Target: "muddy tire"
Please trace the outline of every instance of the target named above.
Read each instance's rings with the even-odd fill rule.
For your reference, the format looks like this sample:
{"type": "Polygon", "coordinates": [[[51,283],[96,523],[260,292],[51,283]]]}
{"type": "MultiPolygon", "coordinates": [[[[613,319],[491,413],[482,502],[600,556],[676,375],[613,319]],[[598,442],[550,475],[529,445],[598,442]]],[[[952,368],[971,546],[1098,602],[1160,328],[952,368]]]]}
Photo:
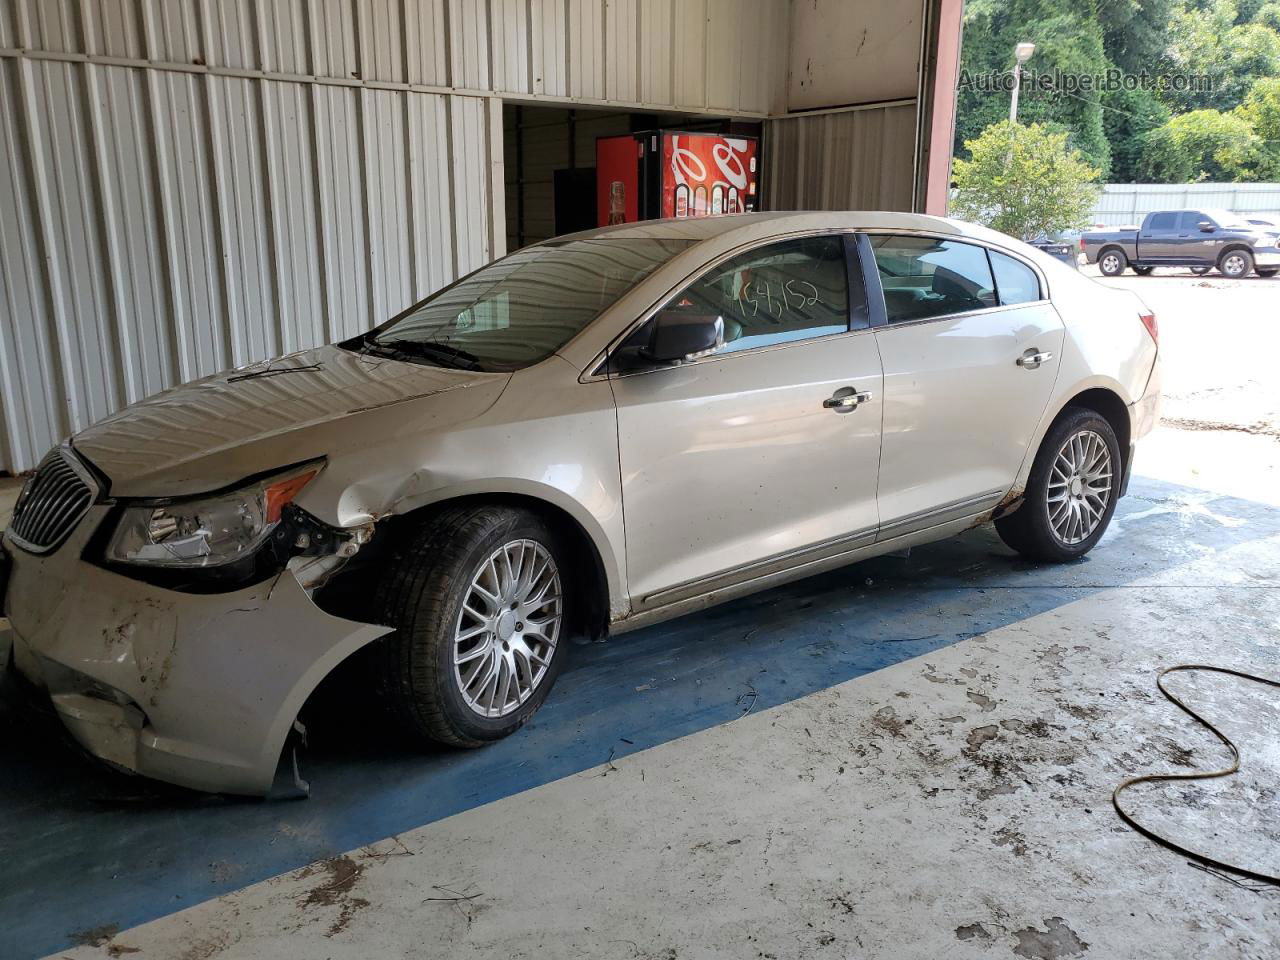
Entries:
{"type": "Polygon", "coordinates": [[[1114,248],[1109,248],[1102,251],[1097,262],[1102,275],[1110,277],[1120,276],[1128,265],[1127,257],[1121,250],[1114,248]]]}
{"type": "Polygon", "coordinates": [[[401,536],[372,599],[377,619],[397,629],[379,642],[375,667],[381,698],[396,721],[412,736],[456,747],[477,747],[505,737],[526,723],[543,703],[561,668],[568,647],[568,553],[557,531],[536,514],[509,506],[466,506],[444,510],[401,536]]]}
{"type": "Polygon", "coordinates": [[[1033,559],[1051,562],[1067,562],[1087,554],[1103,536],[1114,512],[1122,481],[1121,452],[1113,429],[1108,421],[1093,410],[1069,407],[1049,429],[1036,455],[1021,508],[995,522],[998,534],[1008,546],[1033,559]]]}
{"type": "Polygon", "coordinates": [[[1232,279],[1240,279],[1248,276],[1254,271],[1254,259],[1252,253],[1243,249],[1232,249],[1223,254],[1218,263],[1218,270],[1225,277],[1232,279]]]}

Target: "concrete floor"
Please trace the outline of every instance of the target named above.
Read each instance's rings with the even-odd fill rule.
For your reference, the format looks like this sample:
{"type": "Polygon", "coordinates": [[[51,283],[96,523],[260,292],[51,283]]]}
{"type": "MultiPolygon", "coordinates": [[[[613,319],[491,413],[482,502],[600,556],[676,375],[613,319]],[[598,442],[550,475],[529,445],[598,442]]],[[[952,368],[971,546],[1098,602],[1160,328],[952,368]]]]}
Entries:
{"type": "MultiPolygon", "coordinates": [[[[1254,293],[1192,286],[1194,280],[1129,278],[1160,313],[1171,391],[1193,408],[1212,387],[1234,399],[1214,410],[1213,429],[1161,429],[1142,446],[1135,482],[1103,544],[1081,564],[1044,568],[1018,560],[986,529],[916,551],[908,560],[883,558],[597,646],[581,647],[544,710],[521,734],[481,753],[421,755],[379,742],[363,722],[330,725],[308,757],[314,798],[299,803],[232,803],[180,797],[90,769],[33,732],[0,748],[0,917],[0,956],[255,958],[406,956],[664,958],[712,957],[1273,957],[1280,938],[1280,888],[1252,889],[1204,872],[1124,827],[1109,806],[1112,787],[1132,773],[1219,767],[1227,751],[1157,694],[1154,672],[1178,661],[1206,661],[1280,677],[1280,442],[1249,424],[1271,422],[1253,353],[1275,356],[1274,309],[1259,317],[1254,293]]],[[[1235,680],[1191,675],[1171,682],[1241,745],[1243,773],[1229,781],[1135,789],[1128,808],[1192,848],[1262,870],[1280,871],[1280,708],[1273,690],[1235,680]]]]}

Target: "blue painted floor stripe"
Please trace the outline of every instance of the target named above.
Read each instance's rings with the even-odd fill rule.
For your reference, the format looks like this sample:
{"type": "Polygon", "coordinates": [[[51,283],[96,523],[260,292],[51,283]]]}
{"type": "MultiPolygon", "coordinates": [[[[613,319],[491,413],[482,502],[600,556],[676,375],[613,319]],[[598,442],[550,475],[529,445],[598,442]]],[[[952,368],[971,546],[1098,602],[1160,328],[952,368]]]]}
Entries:
{"type": "MultiPolygon", "coordinates": [[[[98,769],[40,733],[21,734],[13,717],[3,717],[10,732],[0,753],[0,844],[6,869],[0,874],[0,956],[31,958],[65,947],[90,931],[133,926],[285,871],[516,793],[628,754],[788,701],[1202,556],[1202,547],[1224,548],[1280,533],[1280,509],[1220,496],[1212,502],[1214,511],[1247,521],[1231,528],[1204,516],[1163,513],[1142,517],[1086,560],[1066,567],[1038,567],[1012,555],[988,528],[918,550],[908,559],[880,558],[597,645],[578,646],[545,707],[520,734],[480,751],[422,753],[385,740],[384,729],[358,707],[335,708],[317,725],[303,771],[312,784],[311,800],[268,803],[177,794],[98,769]]],[[[1118,512],[1121,520],[1169,497],[1205,497],[1205,493],[1139,479],[1118,512]]]]}

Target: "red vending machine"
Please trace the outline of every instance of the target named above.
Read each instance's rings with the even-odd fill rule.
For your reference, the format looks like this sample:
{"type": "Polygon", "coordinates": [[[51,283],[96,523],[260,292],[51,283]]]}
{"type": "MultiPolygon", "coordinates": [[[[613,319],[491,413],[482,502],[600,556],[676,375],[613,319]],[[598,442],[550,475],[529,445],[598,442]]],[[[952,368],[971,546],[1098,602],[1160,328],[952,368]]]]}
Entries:
{"type": "Polygon", "coordinates": [[[758,137],[658,130],[597,139],[596,175],[598,224],[602,226],[647,219],[697,217],[754,211],[758,206],[758,137]]]}

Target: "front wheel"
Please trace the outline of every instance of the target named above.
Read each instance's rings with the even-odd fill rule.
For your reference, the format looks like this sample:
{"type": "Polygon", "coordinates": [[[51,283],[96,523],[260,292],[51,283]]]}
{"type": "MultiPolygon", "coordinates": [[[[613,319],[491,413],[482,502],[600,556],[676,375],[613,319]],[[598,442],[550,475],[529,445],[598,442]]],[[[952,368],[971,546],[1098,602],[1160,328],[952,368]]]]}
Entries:
{"type": "Polygon", "coordinates": [[[1121,457],[1115,433],[1109,422],[1093,410],[1069,407],[1044,437],[1032,468],[1021,508],[996,521],[997,532],[1007,545],[1033,559],[1054,562],[1071,561],[1089,552],[1103,536],[1115,509],[1121,477],[1121,457]]]}
{"type": "Polygon", "coordinates": [[[1219,270],[1226,278],[1237,279],[1246,277],[1254,270],[1254,263],[1252,254],[1244,250],[1230,250],[1222,257],[1219,263],[1219,270]]]}
{"type": "Polygon", "coordinates": [[[1121,275],[1127,265],[1127,259],[1121,251],[1112,249],[1104,252],[1099,258],[1098,263],[1100,271],[1104,276],[1115,277],[1121,275]]]}
{"type": "Polygon", "coordinates": [[[384,701],[395,718],[413,735],[452,746],[477,747],[511,734],[531,718],[545,698],[562,666],[567,628],[566,551],[556,531],[535,514],[505,505],[448,508],[403,536],[373,601],[378,620],[397,629],[382,641],[378,677],[384,701]]]}

